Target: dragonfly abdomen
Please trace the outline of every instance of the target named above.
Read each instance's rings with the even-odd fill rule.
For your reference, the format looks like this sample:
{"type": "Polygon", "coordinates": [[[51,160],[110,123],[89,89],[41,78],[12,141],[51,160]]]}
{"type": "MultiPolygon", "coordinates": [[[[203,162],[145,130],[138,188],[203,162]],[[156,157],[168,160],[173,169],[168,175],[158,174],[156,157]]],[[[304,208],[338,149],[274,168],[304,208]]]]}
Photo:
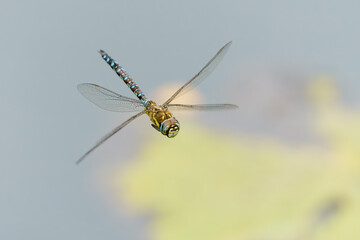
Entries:
{"type": "Polygon", "coordinates": [[[105,52],[105,51],[101,50],[99,52],[104,60],[108,63],[108,64],[116,73],[125,83],[136,96],[145,106],[147,104],[148,100],[138,86],[123,68],[112,58],[105,52]]]}

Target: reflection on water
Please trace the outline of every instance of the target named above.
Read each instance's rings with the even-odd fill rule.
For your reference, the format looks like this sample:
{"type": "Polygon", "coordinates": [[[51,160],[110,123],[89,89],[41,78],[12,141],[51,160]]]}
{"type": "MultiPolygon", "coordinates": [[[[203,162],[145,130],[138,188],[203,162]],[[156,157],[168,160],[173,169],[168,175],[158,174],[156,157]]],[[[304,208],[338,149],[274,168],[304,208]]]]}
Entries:
{"type": "Polygon", "coordinates": [[[182,134],[171,141],[162,137],[153,136],[143,143],[141,150],[132,162],[115,173],[116,192],[131,206],[139,212],[155,214],[152,223],[152,238],[156,240],[192,240],[279,239],[314,239],[319,240],[360,239],[360,229],[356,226],[360,215],[360,177],[359,173],[360,157],[360,114],[354,110],[348,109],[340,103],[339,94],[331,78],[324,76],[317,76],[308,81],[303,93],[308,103],[307,113],[311,112],[309,131],[320,139],[319,143],[303,141],[295,146],[286,141],[278,138],[256,134],[221,131],[221,123],[216,130],[189,121],[182,126],[182,134]]]}

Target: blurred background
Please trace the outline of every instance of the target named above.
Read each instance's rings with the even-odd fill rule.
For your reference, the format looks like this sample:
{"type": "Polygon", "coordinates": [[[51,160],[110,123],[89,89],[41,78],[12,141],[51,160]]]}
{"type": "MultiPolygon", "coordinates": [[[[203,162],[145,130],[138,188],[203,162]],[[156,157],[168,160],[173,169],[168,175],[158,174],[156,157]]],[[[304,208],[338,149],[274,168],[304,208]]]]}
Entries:
{"type": "Polygon", "coordinates": [[[0,239],[60,239],[207,240],[252,240],[359,239],[360,195],[360,122],[359,43],[359,1],[264,1],[188,1],[20,1],[5,1],[0,6],[1,51],[0,62],[1,95],[0,142],[0,239]],[[94,83],[133,98],[129,90],[100,57],[96,50],[104,49],[126,69],[147,96],[161,104],[179,87],[193,76],[211,59],[218,49],[232,39],[233,43],[228,53],[213,74],[194,90],[178,99],[177,103],[231,103],[239,105],[238,111],[174,113],[183,128],[175,139],[168,139],[153,130],[147,117],[138,118],[94,152],[79,166],[74,162],[105,134],[130,117],[129,113],[107,112],[90,103],[77,92],[76,85],[85,82],[94,83]]]}

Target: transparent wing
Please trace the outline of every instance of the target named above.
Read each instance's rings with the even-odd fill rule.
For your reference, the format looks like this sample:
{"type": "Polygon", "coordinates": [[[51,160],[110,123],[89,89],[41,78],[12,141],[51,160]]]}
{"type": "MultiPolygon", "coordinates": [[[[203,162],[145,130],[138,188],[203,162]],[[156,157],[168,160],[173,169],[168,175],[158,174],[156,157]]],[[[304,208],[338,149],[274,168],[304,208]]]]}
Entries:
{"type": "Polygon", "coordinates": [[[180,110],[194,110],[205,111],[224,110],[230,110],[237,109],[238,107],[237,105],[229,104],[203,104],[193,105],[175,104],[169,104],[168,107],[169,109],[177,111],[180,110]]]}
{"type": "Polygon", "coordinates": [[[86,98],[93,103],[101,108],[109,111],[122,112],[135,112],[144,110],[144,105],[139,100],[126,97],[111,91],[95,84],[85,83],[77,85],[78,91],[86,98]]]}
{"type": "Polygon", "coordinates": [[[135,119],[144,114],[146,112],[144,111],[141,112],[133,116],[111,131],[111,132],[106,135],[95,145],[82,156],[76,163],[77,164],[78,164],[85,159],[84,158],[88,155],[103,143],[112,136],[123,128],[135,119]]]}
{"type": "Polygon", "coordinates": [[[177,97],[182,95],[195,87],[201,83],[204,79],[211,74],[223,58],[230,47],[232,43],[233,42],[229,42],[221,48],[213,58],[201,69],[199,73],[198,73],[191,79],[172,95],[163,105],[166,106],[171,102],[177,97]]]}

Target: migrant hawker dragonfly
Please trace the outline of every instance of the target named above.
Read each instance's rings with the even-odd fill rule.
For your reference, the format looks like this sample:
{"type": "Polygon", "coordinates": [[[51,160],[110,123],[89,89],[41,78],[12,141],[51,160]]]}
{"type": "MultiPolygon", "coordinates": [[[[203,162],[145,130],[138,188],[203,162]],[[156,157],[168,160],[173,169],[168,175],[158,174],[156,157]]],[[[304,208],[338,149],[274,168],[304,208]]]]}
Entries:
{"type": "Polygon", "coordinates": [[[84,158],[104,142],[131,122],[142,115],[147,114],[152,122],[152,125],[156,130],[170,138],[176,137],[180,129],[180,124],[171,113],[170,110],[226,110],[238,108],[232,104],[197,104],[193,105],[177,104],[170,104],[174,99],[182,95],[195,87],[199,84],[213,71],[223,58],[231,45],[231,41],[221,48],[213,58],[191,79],[180,88],[163,104],[159,105],[145,96],[139,87],[120,65],[103,50],[98,51],[102,57],[131,90],[136,95],[138,99],[129,98],[121,95],[95,84],[85,83],[76,86],[81,94],[90,101],[101,108],[109,111],[122,112],[138,112],[106,135],[95,145],[82,156],[77,162],[78,165],[84,158]]]}

